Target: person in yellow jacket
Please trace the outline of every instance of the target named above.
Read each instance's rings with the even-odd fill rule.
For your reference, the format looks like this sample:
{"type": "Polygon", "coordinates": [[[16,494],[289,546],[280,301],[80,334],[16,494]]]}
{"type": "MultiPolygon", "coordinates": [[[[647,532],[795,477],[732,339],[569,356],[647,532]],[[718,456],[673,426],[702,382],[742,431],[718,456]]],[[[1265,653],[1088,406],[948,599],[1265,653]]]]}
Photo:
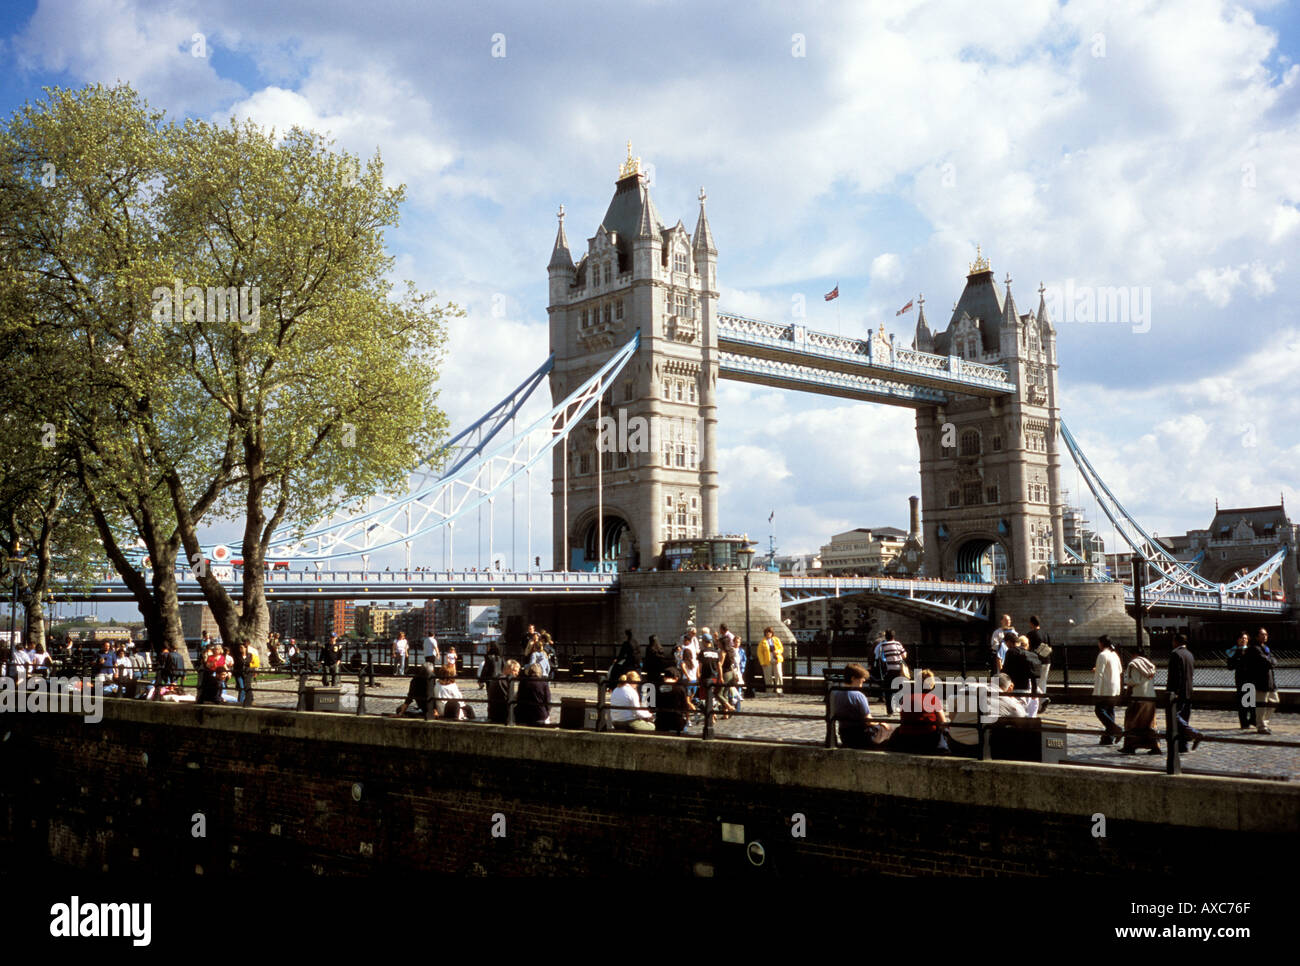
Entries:
{"type": "Polygon", "coordinates": [[[764,629],[764,635],[757,647],[757,659],[762,670],[766,689],[774,689],[777,694],[783,694],[783,674],[782,670],[783,654],[782,640],[774,634],[773,628],[769,626],[764,629]]]}

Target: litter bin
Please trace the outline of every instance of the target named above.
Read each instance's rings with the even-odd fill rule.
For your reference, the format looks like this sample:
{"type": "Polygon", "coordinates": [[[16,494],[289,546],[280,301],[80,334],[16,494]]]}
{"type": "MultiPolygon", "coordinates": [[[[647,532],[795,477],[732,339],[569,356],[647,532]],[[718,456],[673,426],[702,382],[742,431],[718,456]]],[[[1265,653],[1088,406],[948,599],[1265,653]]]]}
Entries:
{"type": "Polygon", "coordinates": [[[305,710],[323,712],[338,712],[342,711],[341,702],[342,688],[321,686],[308,686],[305,690],[305,710]]]}
{"type": "Polygon", "coordinates": [[[570,681],[580,681],[584,680],[585,674],[585,662],[580,658],[572,658],[569,663],[569,674],[568,676],[570,681]]]}

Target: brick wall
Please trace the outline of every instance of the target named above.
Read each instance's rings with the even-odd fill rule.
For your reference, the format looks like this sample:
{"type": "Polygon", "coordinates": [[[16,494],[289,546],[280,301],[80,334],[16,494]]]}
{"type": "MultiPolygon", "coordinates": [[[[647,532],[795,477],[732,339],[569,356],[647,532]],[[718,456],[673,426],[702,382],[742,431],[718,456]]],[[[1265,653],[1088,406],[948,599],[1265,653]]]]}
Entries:
{"type": "Polygon", "coordinates": [[[1300,788],[1240,780],[1132,775],[1088,768],[987,763],[811,748],[484,726],[111,701],[103,724],[87,725],[74,716],[8,715],[0,765],[10,778],[0,789],[0,869],[46,858],[84,868],[215,874],[296,871],[363,874],[385,868],[467,875],[608,874],[630,871],[687,876],[707,867],[719,875],[754,871],[745,858],[747,845],[723,843],[721,822],[744,824],[746,843],[759,840],[766,854],[762,873],[1108,874],[1142,872],[1169,875],[1239,867],[1241,855],[1284,856],[1300,830],[1300,788]],[[1095,811],[1106,815],[1106,837],[1093,837],[1095,811]],[[791,835],[795,813],[803,815],[806,836],[791,835]],[[195,837],[196,813],[203,816],[207,835],[195,837]]]}

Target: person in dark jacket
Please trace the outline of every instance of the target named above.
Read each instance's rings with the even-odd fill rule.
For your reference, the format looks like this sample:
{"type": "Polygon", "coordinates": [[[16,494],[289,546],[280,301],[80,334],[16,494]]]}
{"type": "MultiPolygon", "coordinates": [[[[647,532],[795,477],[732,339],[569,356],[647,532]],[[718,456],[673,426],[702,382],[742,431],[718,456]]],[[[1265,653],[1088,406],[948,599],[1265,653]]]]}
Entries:
{"type": "Polygon", "coordinates": [[[1202,739],[1202,735],[1190,726],[1192,707],[1194,669],[1195,661],[1187,645],[1186,636],[1180,633],[1175,635],[1176,646],[1171,653],[1167,668],[1167,701],[1174,703],[1171,711],[1167,702],[1166,715],[1175,714],[1179,728],[1178,737],[1180,754],[1188,751],[1188,738],[1193,739],[1192,750],[1196,748],[1202,739]]]}
{"type": "MultiPolygon", "coordinates": [[[[425,662],[415,667],[409,681],[407,695],[395,710],[394,715],[399,717],[405,714],[413,703],[420,714],[428,714],[434,691],[436,668],[432,663],[425,662]]],[[[437,716],[435,707],[431,716],[437,716]]]]}
{"type": "Polygon", "coordinates": [[[607,681],[607,687],[611,688],[616,687],[622,675],[632,671],[641,672],[641,652],[633,637],[632,631],[628,628],[625,632],[625,639],[621,646],[619,653],[610,671],[607,681]]]}
{"type": "Polygon", "coordinates": [[[478,686],[482,690],[485,686],[489,686],[492,680],[501,676],[504,669],[504,660],[497,642],[492,642],[487,647],[483,662],[477,675],[478,686]]]}
{"type": "Polygon", "coordinates": [[[658,686],[656,701],[655,728],[657,732],[680,735],[687,729],[691,712],[696,709],[680,680],[677,668],[671,666],[664,669],[661,682],[658,686]]]}
{"type": "Polygon", "coordinates": [[[245,707],[251,707],[253,703],[253,694],[252,690],[253,676],[248,640],[244,640],[238,647],[234,656],[232,672],[237,691],[237,703],[245,707]]]}
{"type": "Polygon", "coordinates": [[[512,659],[504,662],[501,666],[501,675],[486,680],[487,704],[487,719],[489,723],[500,724],[509,724],[509,715],[510,679],[518,679],[520,670],[520,663],[512,659]]]}
{"type": "Polygon", "coordinates": [[[1247,651],[1250,645],[1249,635],[1243,631],[1238,637],[1235,643],[1226,650],[1225,654],[1227,667],[1233,670],[1235,687],[1237,692],[1237,710],[1240,728],[1247,731],[1255,725],[1256,714],[1254,702],[1248,698],[1247,679],[1244,665],[1247,651]]]}
{"type": "Polygon", "coordinates": [[[343,646],[339,641],[338,634],[331,634],[329,641],[322,645],[320,658],[322,674],[322,684],[328,686],[337,686],[339,679],[339,669],[343,656],[343,646]]]}
{"type": "Polygon", "coordinates": [[[663,679],[663,672],[673,665],[671,657],[665,652],[656,635],[650,635],[643,663],[642,673],[646,681],[651,683],[657,687],[663,679]]]}
{"type": "Polygon", "coordinates": [[[1001,672],[1011,677],[1017,692],[1029,692],[1032,670],[1027,656],[1029,642],[1027,636],[1023,635],[1008,643],[1007,650],[1003,659],[1001,672]]]}
{"type": "Polygon", "coordinates": [[[539,664],[531,664],[524,671],[518,690],[515,712],[515,724],[541,726],[549,724],[551,697],[549,685],[539,664]]]}
{"type": "Polygon", "coordinates": [[[1276,700],[1276,685],[1274,671],[1277,663],[1275,657],[1267,648],[1267,632],[1261,630],[1253,642],[1249,644],[1242,658],[1242,672],[1246,682],[1253,687],[1255,722],[1257,733],[1267,735],[1272,733],[1268,726],[1272,708],[1269,698],[1276,700]]]}

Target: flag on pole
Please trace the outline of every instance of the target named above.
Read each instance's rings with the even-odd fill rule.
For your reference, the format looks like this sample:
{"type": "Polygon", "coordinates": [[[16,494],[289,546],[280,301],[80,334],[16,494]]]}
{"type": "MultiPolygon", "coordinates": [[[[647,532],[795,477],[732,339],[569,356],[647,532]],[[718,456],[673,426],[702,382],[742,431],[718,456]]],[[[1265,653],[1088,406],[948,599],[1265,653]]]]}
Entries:
{"type": "Polygon", "coordinates": [[[908,300],[910,301],[897,312],[896,311],[896,316],[900,316],[905,313],[909,311],[913,305],[913,300],[908,300]]]}
{"type": "Polygon", "coordinates": [[[769,523],[773,522],[774,518],[774,510],[770,513],[769,518],[769,523]]]}
{"type": "Polygon", "coordinates": [[[838,283],[833,290],[824,296],[824,300],[829,301],[838,298],[839,294],[838,287],[838,283]]]}

